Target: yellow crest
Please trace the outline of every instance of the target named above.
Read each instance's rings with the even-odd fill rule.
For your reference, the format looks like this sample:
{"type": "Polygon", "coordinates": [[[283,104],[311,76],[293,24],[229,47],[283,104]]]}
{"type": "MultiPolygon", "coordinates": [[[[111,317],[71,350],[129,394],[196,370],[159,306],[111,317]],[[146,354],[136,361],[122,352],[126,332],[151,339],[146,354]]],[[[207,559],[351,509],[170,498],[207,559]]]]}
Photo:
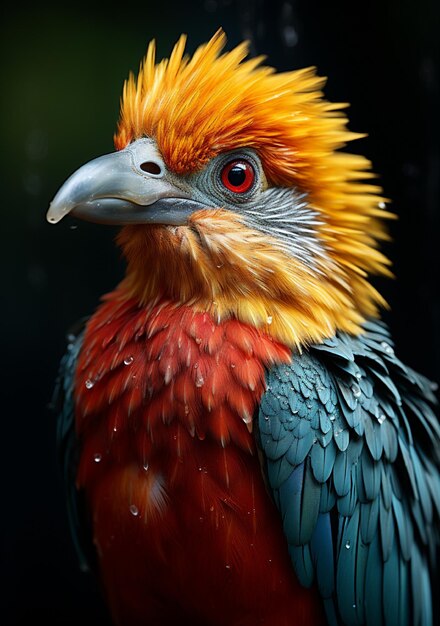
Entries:
{"type": "MultiPolygon", "coordinates": [[[[179,39],[170,57],[156,64],[154,41],[150,44],[137,78],[131,75],[125,84],[115,145],[120,150],[131,141],[143,136],[154,137],[167,165],[175,173],[184,175],[199,170],[217,154],[242,147],[253,148],[261,159],[269,185],[295,187],[308,194],[308,204],[323,216],[319,236],[328,254],[329,264],[322,267],[322,274],[313,278],[310,299],[301,303],[303,314],[303,331],[294,333],[285,329],[294,322],[295,310],[270,313],[275,322],[269,330],[274,335],[296,344],[317,340],[339,329],[357,332],[364,316],[377,315],[377,306],[385,303],[367,279],[370,274],[389,274],[389,262],[378,249],[378,241],[388,238],[381,219],[392,217],[386,210],[380,187],[364,181],[372,178],[369,161],[363,157],[339,151],[348,141],[363,136],[347,131],[347,119],[342,110],[347,105],[327,102],[320,91],[325,80],[317,76],[313,68],[283,73],[262,65],[262,57],[246,60],[248,46],[245,42],[229,52],[223,52],[226,35],[220,30],[190,58],[185,53],[185,35],[179,39]],[[328,313],[329,303],[337,302],[337,312],[328,313]],[[318,324],[316,318],[325,307],[324,322],[318,324]],[[315,311],[308,321],[308,311],[315,311]]],[[[225,286],[216,302],[223,315],[234,315],[247,321],[263,320],[267,308],[255,292],[255,303],[249,298],[237,308],[235,299],[225,286]]],[[[187,280],[195,284],[185,286],[185,293],[191,293],[191,301],[196,300],[198,282],[188,274],[187,280]]],[[[151,260],[150,271],[158,273],[157,260],[151,260]]],[[[153,280],[144,277],[143,298],[148,296],[145,284],[153,280]]],[[[198,304],[208,308],[208,298],[203,297],[198,304]]],[[[280,277],[279,282],[285,285],[290,281],[280,277]]],[[[274,285],[275,292],[280,293],[280,285],[274,285]]],[[[295,281],[295,274],[289,274],[289,280],[295,281]]],[[[171,296],[179,298],[178,288],[171,296]]],[[[137,291],[131,283],[131,293],[137,291]]]]}

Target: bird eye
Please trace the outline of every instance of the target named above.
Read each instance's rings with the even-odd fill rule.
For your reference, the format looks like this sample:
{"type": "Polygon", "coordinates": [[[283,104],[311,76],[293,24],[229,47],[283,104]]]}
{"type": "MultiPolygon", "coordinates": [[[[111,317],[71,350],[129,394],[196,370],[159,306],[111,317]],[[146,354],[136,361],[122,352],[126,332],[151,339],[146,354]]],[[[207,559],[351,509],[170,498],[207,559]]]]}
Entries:
{"type": "Polygon", "coordinates": [[[252,165],[246,160],[242,159],[231,161],[224,166],[221,173],[221,179],[223,184],[228,190],[239,194],[247,192],[253,185],[255,178],[255,171],[252,165]]]}

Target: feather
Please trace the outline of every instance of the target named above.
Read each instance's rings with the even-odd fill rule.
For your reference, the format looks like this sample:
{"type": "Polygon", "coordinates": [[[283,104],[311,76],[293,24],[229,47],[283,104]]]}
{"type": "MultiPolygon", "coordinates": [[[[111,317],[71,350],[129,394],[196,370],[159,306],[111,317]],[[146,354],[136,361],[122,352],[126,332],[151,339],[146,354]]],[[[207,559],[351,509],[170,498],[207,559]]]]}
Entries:
{"type": "Polygon", "coordinates": [[[356,561],[358,549],[359,533],[359,508],[357,507],[350,518],[346,518],[343,523],[340,541],[341,547],[338,555],[336,585],[337,589],[338,605],[343,621],[348,624],[362,624],[358,619],[356,607],[356,590],[355,586],[356,576],[356,561]]]}
{"type": "Polygon", "coordinates": [[[315,443],[312,447],[311,454],[311,464],[314,476],[318,482],[323,483],[327,481],[333,470],[336,457],[336,446],[332,440],[326,447],[322,447],[319,443],[315,443]]]}
{"type": "Polygon", "coordinates": [[[376,535],[369,547],[365,575],[365,609],[366,623],[376,626],[382,626],[384,622],[383,611],[383,589],[382,585],[383,573],[383,569],[378,536],[376,535]]]}
{"type": "Polygon", "coordinates": [[[330,598],[334,591],[335,586],[334,573],[334,555],[330,517],[329,512],[318,516],[316,523],[314,532],[310,542],[311,552],[313,563],[315,563],[317,583],[323,598],[330,598]]]}
{"type": "Polygon", "coordinates": [[[284,531],[290,545],[300,545],[301,513],[301,501],[303,485],[304,471],[304,466],[302,463],[292,471],[288,479],[283,483],[279,489],[279,494],[284,531]]]}
{"type": "Polygon", "coordinates": [[[314,569],[310,552],[310,545],[292,546],[289,545],[289,553],[295,568],[296,573],[301,584],[305,587],[309,587],[312,585],[314,578],[314,569]]]}
{"type": "MultiPolygon", "coordinates": [[[[290,435],[284,438],[276,428],[267,442],[261,437],[270,457],[276,437],[281,441],[290,441],[290,445],[269,472],[269,483],[277,490],[281,479],[285,480],[275,497],[280,510],[293,564],[300,580],[309,586],[315,575],[330,623],[365,624],[369,626],[403,624],[429,624],[432,617],[427,559],[438,544],[440,534],[432,526],[434,519],[440,528],[440,482],[436,448],[431,441],[437,434],[432,410],[420,394],[426,383],[395,358],[386,328],[383,324],[369,323],[374,332],[353,338],[341,333],[294,359],[294,367],[283,370],[283,391],[288,405],[278,401],[279,409],[270,419],[277,419],[279,427],[290,435]],[[338,523],[339,531],[335,539],[331,521],[332,517],[338,523]],[[423,442],[429,432],[429,451],[423,442]],[[416,567],[421,567],[419,581],[415,576],[416,567]],[[416,588],[418,594],[417,603],[412,599],[416,588]]],[[[276,395],[279,389],[271,372],[268,379],[270,390],[266,395],[276,395]]],[[[268,406],[263,401],[259,420],[268,406]]],[[[269,406],[274,407],[277,401],[272,397],[269,406]]]]}
{"type": "Polygon", "coordinates": [[[321,486],[314,477],[310,465],[310,461],[306,465],[302,494],[299,543],[303,545],[310,542],[313,533],[318,519],[321,490],[321,486]]]}
{"type": "Polygon", "coordinates": [[[376,497],[372,502],[361,503],[361,533],[362,541],[366,544],[370,544],[377,531],[379,514],[380,497],[376,497]]]}
{"type": "Polygon", "coordinates": [[[399,614],[400,593],[400,589],[399,585],[400,581],[399,575],[399,559],[397,543],[395,542],[391,551],[389,559],[384,563],[383,570],[383,597],[387,599],[384,605],[384,620],[385,624],[390,625],[396,624],[396,619],[399,614]]]}

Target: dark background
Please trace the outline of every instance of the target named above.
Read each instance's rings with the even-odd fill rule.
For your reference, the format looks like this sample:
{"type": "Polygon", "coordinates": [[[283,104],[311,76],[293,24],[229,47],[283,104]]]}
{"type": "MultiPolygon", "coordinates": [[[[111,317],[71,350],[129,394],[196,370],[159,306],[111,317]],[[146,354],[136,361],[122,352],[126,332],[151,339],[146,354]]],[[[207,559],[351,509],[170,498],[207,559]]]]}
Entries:
{"type": "Polygon", "coordinates": [[[320,74],[329,76],[326,92],[328,99],[349,102],[350,129],[370,134],[350,148],[371,158],[399,220],[391,226],[394,243],[387,247],[398,280],[378,284],[393,309],[384,316],[391,326],[402,359],[435,380],[439,380],[439,148],[439,4],[434,0],[388,0],[365,2],[316,0],[260,1],[213,0],[182,2],[168,0],[136,6],[129,3],[68,5],[52,9],[16,3],[2,11],[1,41],[1,246],[2,382],[1,449],[2,472],[1,503],[1,623],[8,626],[40,622],[47,626],[69,624],[109,624],[94,581],[79,571],[70,540],[55,453],[55,418],[47,409],[60,356],[64,350],[66,329],[78,318],[93,311],[100,295],[114,286],[124,271],[110,228],[65,220],[55,228],[44,221],[50,199],[69,174],[87,160],[111,150],[122,84],[130,69],[136,72],[149,40],[156,36],[159,56],[167,56],[181,32],[188,32],[190,52],[223,25],[231,48],[244,37],[252,39],[253,52],[266,53],[270,64],[281,70],[316,65],[320,74]]]}

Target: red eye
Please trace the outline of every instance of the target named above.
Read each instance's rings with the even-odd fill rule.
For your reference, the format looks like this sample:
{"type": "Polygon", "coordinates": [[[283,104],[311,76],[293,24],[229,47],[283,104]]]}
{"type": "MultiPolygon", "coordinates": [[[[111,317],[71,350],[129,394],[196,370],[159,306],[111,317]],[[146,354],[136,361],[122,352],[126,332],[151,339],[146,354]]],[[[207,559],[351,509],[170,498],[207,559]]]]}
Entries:
{"type": "Polygon", "coordinates": [[[236,160],[228,163],[224,166],[221,175],[222,182],[227,189],[236,193],[245,193],[251,188],[255,178],[255,173],[254,169],[250,163],[244,160],[236,160]]]}

